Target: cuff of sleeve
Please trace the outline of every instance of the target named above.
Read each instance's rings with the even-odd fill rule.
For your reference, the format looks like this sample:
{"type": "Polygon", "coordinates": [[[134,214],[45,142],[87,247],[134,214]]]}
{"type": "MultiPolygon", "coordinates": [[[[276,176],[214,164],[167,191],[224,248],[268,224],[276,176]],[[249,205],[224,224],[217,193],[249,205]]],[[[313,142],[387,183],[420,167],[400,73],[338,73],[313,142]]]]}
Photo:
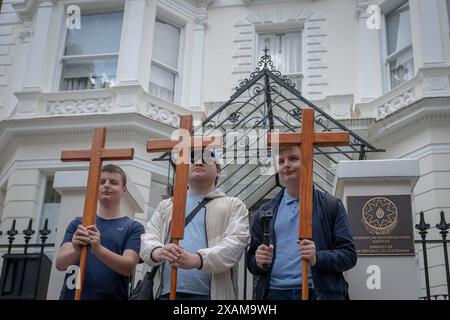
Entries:
{"type": "Polygon", "coordinates": [[[316,263],[314,267],[315,269],[319,270],[322,268],[323,258],[325,257],[323,257],[321,252],[316,252],[316,263]]]}
{"type": "Polygon", "coordinates": [[[154,248],[150,253],[150,258],[153,262],[157,264],[158,263],[160,263],[154,260],[152,255],[155,250],[159,248],[162,248],[162,246],[158,246],[154,248]]]}
{"type": "Polygon", "coordinates": [[[200,260],[200,266],[196,269],[201,270],[203,267],[203,258],[201,254],[197,252],[196,254],[199,256],[200,260]]]}

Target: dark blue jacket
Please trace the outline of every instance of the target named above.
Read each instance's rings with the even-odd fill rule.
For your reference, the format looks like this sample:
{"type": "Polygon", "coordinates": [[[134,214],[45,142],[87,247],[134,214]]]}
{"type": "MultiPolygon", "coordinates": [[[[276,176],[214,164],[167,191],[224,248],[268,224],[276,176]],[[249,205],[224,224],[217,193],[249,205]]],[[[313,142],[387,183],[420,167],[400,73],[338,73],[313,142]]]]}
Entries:
{"type": "MultiPolygon", "coordinates": [[[[317,261],[315,266],[311,268],[313,284],[318,299],[335,299],[346,295],[348,290],[348,285],[343,276],[343,272],[348,270],[356,265],[357,257],[354,243],[346,211],[341,200],[334,198],[337,203],[337,207],[335,219],[329,212],[325,198],[325,193],[314,189],[313,198],[313,208],[312,237],[316,247],[316,253],[317,261]]],[[[278,235],[274,233],[274,228],[279,206],[284,192],[284,188],[275,198],[261,206],[261,208],[255,213],[251,229],[251,241],[249,250],[247,256],[247,265],[250,272],[259,277],[256,288],[256,299],[260,300],[264,298],[269,287],[269,283],[271,268],[266,271],[258,267],[256,263],[255,254],[256,249],[263,243],[263,222],[261,219],[261,211],[269,209],[273,209],[273,216],[270,230],[274,246],[273,257],[273,262],[276,255],[276,239],[278,235]]]]}

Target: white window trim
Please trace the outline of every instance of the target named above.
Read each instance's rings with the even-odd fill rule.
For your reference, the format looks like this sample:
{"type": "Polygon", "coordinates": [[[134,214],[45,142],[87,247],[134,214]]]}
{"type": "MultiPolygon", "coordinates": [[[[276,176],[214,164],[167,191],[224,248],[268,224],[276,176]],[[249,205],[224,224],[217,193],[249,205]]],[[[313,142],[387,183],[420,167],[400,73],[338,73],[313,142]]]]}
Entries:
{"type": "MultiPolygon", "coordinates": [[[[40,178],[40,184],[39,182],[40,187],[38,199],[38,203],[37,208],[38,212],[34,216],[38,218],[34,221],[34,229],[37,230],[39,229],[39,225],[42,217],[42,209],[43,211],[45,193],[47,182],[51,174],[46,174],[41,171],[40,178]]],[[[38,235],[39,235],[39,231],[36,231],[32,239],[32,243],[40,243],[38,235]]]]}
{"type": "MultiPolygon", "coordinates": [[[[160,21],[168,24],[172,26],[180,29],[179,48],[178,52],[177,67],[176,69],[161,62],[151,57],[151,64],[154,64],[159,67],[174,74],[175,78],[173,100],[173,104],[181,105],[182,89],[183,80],[183,76],[185,72],[184,67],[184,57],[186,34],[186,25],[178,22],[174,19],[170,18],[163,14],[157,13],[155,21],[156,26],[156,21],[160,21]]],[[[147,89],[149,92],[150,86],[150,81],[149,81],[147,89]]]]}
{"type": "MultiPolygon", "coordinates": [[[[382,68],[383,90],[385,94],[396,88],[392,88],[390,81],[389,63],[406,52],[411,50],[413,55],[413,51],[412,38],[410,43],[401,49],[395,52],[388,56],[388,47],[387,40],[388,42],[387,27],[387,16],[402,6],[407,2],[409,7],[410,20],[411,18],[411,9],[409,4],[409,0],[401,1],[382,14],[383,16],[381,30],[381,45],[380,47],[382,51],[381,58],[382,56],[382,68]]],[[[414,62],[414,55],[413,57],[413,64],[414,62]]],[[[412,25],[411,28],[411,34],[412,32],[412,25]]]]}
{"type": "MultiPolygon", "coordinates": [[[[38,208],[38,212],[35,216],[37,217],[36,221],[33,222],[33,227],[36,231],[35,236],[33,239],[34,243],[40,243],[40,237],[39,233],[41,220],[42,220],[43,216],[42,217],[45,202],[45,198],[47,185],[48,181],[55,178],[56,171],[52,173],[48,172],[49,171],[43,172],[41,170],[42,178],[40,185],[38,208]]],[[[50,231],[54,234],[51,236],[56,236],[56,233],[54,229],[50,231]]],[[[62,197],[61,195],[61,199],[62,201],[62,197]]],[[[59,215],[58,220],[60,217],[59,215]]],[[[49,243],[48,240],[47,243],[49,243]]],[[[57,223],[56,226],[58,225],[57,223]]]]}
{"type": "MultiPolygon", "coordinates": [[[[94,58],[112,58],[117,57],[117,61],[119,58],[119,52],[108,53],[101,54],[81,55],[64,55],[67,37],[66,16],[67,5],[64,6],[64,13],[60,25],[62,30],[64,30],[60,35],[59,43],[58,56],[59,57],[54,78],[52,82],[52,91],[59,92],[74,92],[71,90],[61,90],[62,73],[63,69],[63,65],[65,61],[78,59],[83,60],[88,60],[94,58]]],[[[123,7],[119,7],[121,8],[99,9],[82,10],[82,15],[90,15],[112,13],[123,13],[123,18],[125,18],[125,11],[123,7]]],[[[121,34],[123,33],[123,29],[125,24],[123,19],[122,24],[121,34]]],[[[96,89],[88,89],[89,91],[96,90],[106,90],[102,88],[98,88],[96,89]]],[[[78,91],[85,91],[83,90],[75,90],[78,91]]],[[[119,50],[120,52],[120,44],[119,45],[119,50]]],[[[117,74],[117,68],[116,70],[116,76],[117,74]]]]}
{"type": "Polygon", "coordinates": [[[3,212],[5,203],[6,191],[6,184],[4,187],[0,186],[0,223],[2,222],[3,216],[3,212]]]}
{"type": "MultiPolygon", "coordinates": [[[[271,34],[285,32],[283,33],[296,32],[300,32],[301,50],[301,72],[287,73],[281,75],[287,76],[289,79],[296,78],[300,79],[300,88],[295,87],[298,91],[303,92],[303,84],[304,72],[303,72],[305,64],[305,58],[306,50],[305,52],[304,31],[304,25],[300,28],[290,28],[284,29],[274,28],[273,30],[269,29],[265,30],[255,30],[255,39],[254,41],[255,45],[253,51],[254,60],[253,58],[254,69],[255,69],[260,58],[263,54],[262,52],[258,52],[259,48],[259,36],[265,34],[271,34]]],[[[274,66],[276,70],[281,71],[275,66],[274,66]]],[[[269,50],[269,56],[271,53],[269,50]]]]}
{"type": "Polygon", "coordinates": [[[445,12],[444,15],[446,18],[447,24],[447,28],[449,36],[450,38],[450,22],[449,9],[448,7],[450,6],[450,2],[447,0],[445,0],[445,9],[443,11],[445,12]]]}

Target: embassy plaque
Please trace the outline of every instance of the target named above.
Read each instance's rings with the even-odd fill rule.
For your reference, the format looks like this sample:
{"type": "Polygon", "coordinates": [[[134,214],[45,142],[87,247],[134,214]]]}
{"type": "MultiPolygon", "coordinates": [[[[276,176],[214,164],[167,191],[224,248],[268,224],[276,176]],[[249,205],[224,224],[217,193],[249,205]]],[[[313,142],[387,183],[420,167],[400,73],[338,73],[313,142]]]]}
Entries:
{"type": "Polygon", "coordinates": [[[349,217],[356,248],[358,255],[415,255],[414,249],[412,219],[411,199],[410,195],[392,195],[390,196],[351,196],[347,198],[349,217]]]}

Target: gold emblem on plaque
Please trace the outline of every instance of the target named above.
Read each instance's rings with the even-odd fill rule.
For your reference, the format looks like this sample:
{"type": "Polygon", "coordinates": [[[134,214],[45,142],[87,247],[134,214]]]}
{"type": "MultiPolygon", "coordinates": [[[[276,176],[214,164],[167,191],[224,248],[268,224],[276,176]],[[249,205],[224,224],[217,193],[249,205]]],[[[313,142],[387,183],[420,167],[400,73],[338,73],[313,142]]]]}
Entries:
{"type": "Polygon", "coordinates": [[[368,232],[373,235],[388,235],[394,230],[398,223],[398,210],[394,203],[388,199],[384,197],[374,197],[366,202],[363,207],[362,212],[362,217],[361,221],[368,232]]]}

